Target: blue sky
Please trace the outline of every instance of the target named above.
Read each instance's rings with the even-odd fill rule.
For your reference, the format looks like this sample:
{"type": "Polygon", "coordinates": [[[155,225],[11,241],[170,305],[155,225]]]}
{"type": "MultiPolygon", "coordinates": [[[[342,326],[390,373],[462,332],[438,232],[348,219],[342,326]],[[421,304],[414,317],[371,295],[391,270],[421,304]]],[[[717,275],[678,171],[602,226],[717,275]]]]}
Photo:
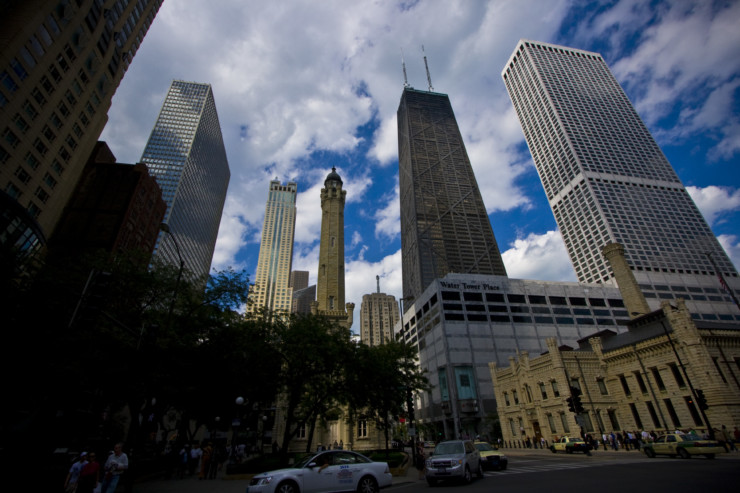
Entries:
{"type": "Polygon", "coordinates": [[[518,41],[523,38],[601,52],[736,266],[740,264],[740,16],[740,1],[641,1],[489,0],[351,1],[165,0],[114,98],[103,136],[120,162],[136,163],[141,155],[172,79],[212,83],[232,176],[212,267],[245,269],[254,278],[269,180],[297,181],[299,194],[293,269],[309,271],[312,284],[316,279],[320,225],[319,190],[332,166],[336,166],[348,192],[345,214],[346,298],[360,306],[362,295],[376,291],[375,275],[381,276],[381,291],[401,297],[401,274],[396,113],[403,86],[401,49],[405,57],[409,83],[418,90],[427,88],[421,45],[425,47],[435,91],[449,94],[510,278],[573,281],[575,277],[500,74],[518,41]]]}

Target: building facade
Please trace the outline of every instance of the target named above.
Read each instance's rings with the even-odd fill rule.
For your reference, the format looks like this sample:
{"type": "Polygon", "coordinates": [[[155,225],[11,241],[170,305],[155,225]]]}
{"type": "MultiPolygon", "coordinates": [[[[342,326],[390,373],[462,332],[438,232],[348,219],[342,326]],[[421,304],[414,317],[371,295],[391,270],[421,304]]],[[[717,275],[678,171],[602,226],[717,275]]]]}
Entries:
{"type": "Polygon", "coordinates": [[[321,192],[321,204],[322,214],[318,274],[316,293],[317,297],[311,308],[312,313],[322,315],[333,320],[342,327],[351,328],[353,320],[354,303],[345,303],[344,233],[344,210],[346,195],[340,175],[332,167],[332,171],[328,174],[321,192]]]}
{"type": "Polygon", "coordinates": [[[68,252],[74,256],[85,250],[100,249],[110,252],[129,251],[138,251],[151,256],[157,238],[166,207],[161,195],[161,189],[142,162],[135,165],[118,163],[105,142],[98,142],[59,223],[50,246],[52,253],[58,250],[68,252]]]}
{"type": "Polygon", "coordinates": [[[547,351],[546,339],[553,338],[560,344],[575,344],[578,340],[606,329],[623,332],[622,326],[629,318],[618,289],[613,287],[563,282],[521,280],[500,276],[449,274],[443,278],[433,281],[423,294],[406,307],[397,337],[418,347],[420,368],[426,371],[433,390],[416,396],[416,417],[420,427],[433,435],[426,435],[427,439],[452,438],[490,434],[488,417],[497,410],[496,396],[490,375],[489,362],[504,364],[510,357],[525,351],[536,354],[547,351]]]}
{"type": "Polygon", "coordinates": [[[272,312],[291,313],[294,286],[290,283],[294,276],[291,272],[292,267],[293,243],[295,228],[297,184],[293,181],[283,185],[277,180],[270,181],[254,287],[250,293],[251,302],[248,306],[248,312],[253,313],[266,309],[272,312]]]}
{"type": "Polygon", "coordinates": [[[421,91],[405,87],[397,113],[398,129],[400,204],[402,253],[403,298],[413,299],[421,295],[429,284],[451,272],[474,274],[507,275],[493,232],[448,96],[440,93],[421,91]]]}
{"type": "Polygon", "coordinates": [[[141,159],[148,167],[162,189],[163,197],[167,205],[164,221],[168,226],[170,234],[160,233],[155,250],[154,256],[167,263],[180,264],[180,255],[185,266],[195,278],[205,278],[209,273],[230,176],[230,172],[212,90],[209,84],[174,80],[171,85],[141,159]]]}
{"type": "Polygon", "coordinates": [[[525,441],[526,437],[551,441],[565,435],[581,435],[581,429],[601,440],[605,434],[631,432],[638,436],[644,431],[653,431],[658,434],[694,430],[700,435],[725,426],[731,431],[740,424],[740,366],[740,325],[693,320],[683,300],[663,301],[659,310],[636,318],[627,324],[628,331],[622,334],[606,331],[581,340],[576,348],[559,345],[555,339],[547,340],[547,353],[531,358],[526,351],[511,357],[507,367],[500,367],[493,361],[489,367],[498,405],[498,412],[504,441],[516,444],[525,441]],[[584,411],[577,415],[569,411],[565,401],[571,394],[571,387],[578,388],[584,411]],[[709,408],[703,409],[698,404],[695,390],[702,390],[709,408]]]}
{"type": "Polygon", "coordinates": [[[678,177],[601,56],[596,53],[522,39],[501,74],[517,114],[545,192],[580,282],[615,284],[613,273],[600,251],[605,244],[616,242],[624,245],[628,262],[651,308],[657,309],[662,299],[684,298],[696,320],[740,321],[740,312],[728,293],[723,291],[717,277],[721,274],[730,286],[738,288],[738,273],[719,243],[678,177]]]}
{"type": "Polygon", "coordinates": [[[38,228],[42,233],[35,240],[20,245],[39,251],[46,239],[50,238],[105,125],[112,98],[160,7],[162,0],[88,0],[62,1],[28,0],[21,2],[4,2],[0,7],[0,120],[0,192],[18,204],[16,222],[27,225],[26,231],[38,228]]]}
{"type": "MultiPolygon", "coordinates": [[[[360,339],[362,343],[371,346],[381,345],[393,340],[395,326],[399,321],[399,306],[394,296],[381,293],[378,284],[377,293],[363,295],[360,312],[360,339]]],[[[379,281],[378,275],[375,279],[379,281]]]]}

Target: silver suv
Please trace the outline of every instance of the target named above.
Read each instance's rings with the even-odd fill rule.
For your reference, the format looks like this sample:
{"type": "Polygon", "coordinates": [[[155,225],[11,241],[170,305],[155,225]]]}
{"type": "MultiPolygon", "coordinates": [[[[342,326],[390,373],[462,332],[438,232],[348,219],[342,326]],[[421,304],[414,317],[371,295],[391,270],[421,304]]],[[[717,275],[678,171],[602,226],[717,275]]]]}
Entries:
{"type": "Polygon", "coordinates": [[[467,484],[472,483],[472,474],[475,473],[480,479],[484,476],[479,452],[470,440],[451,440],[439,443],[436,447],[426,463],[426,480],[430,486],[435,486],[439,480],[450,479],[458,479],[467,484]]]}

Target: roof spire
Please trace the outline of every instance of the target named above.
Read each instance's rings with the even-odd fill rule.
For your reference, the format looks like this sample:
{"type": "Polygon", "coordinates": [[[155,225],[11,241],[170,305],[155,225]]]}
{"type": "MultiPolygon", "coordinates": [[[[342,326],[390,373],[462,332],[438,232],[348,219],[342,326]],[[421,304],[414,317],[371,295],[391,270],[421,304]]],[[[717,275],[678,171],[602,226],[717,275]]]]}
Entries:
{"type": "Polygon", "coordinates": [[[428,66],[426,54],[425,56],[424,46],[422,44],[422,51],[424,54],[424,60],[426,71],[427,78],[428,82],[428,88],[430,92],[431,92],[435,91],[432,85],[430,74],[428,66]]]}
{"type": "Polygon", "coordinates": [[[402,64],[404,80],[404,88],[410,87],[407,80],[407,74],[406,70],[405,61],[402,48],[401,47],[402,64]]]}
{"type": "Polygon", "coordinates": [[[377,293],[380,293],[379,276],[380,275],[376,275],[377,291],[377,293]]]}

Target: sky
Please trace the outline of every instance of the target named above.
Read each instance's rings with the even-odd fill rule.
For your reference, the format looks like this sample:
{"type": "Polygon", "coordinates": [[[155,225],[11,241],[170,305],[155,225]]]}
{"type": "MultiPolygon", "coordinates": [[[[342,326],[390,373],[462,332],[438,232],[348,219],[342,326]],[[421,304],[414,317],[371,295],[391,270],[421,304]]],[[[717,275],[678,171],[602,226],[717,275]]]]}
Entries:
{"type": "Polygon", "coordinates": [[[427,56],[433,89],[449,96],[510,278],[561,281],[577,280],[501,77],[503,67],[521,38],[600,52],[736,266],[740,266],[740,26],[740,1],[723,1],[411,0],[278,0],[165,0],[113,99],[103,136],[120,163],[138,163],[172,79],[211,83],[232,174],[211,269],[243,269],[254,280],[269,180],[296,181],[298,188],[293,269],[310,271],[310,284],[316,283],[320,229],[320,190],[333,165],[342,178],[347,195],[345,210],[346,301],[356,303],[354,332],[359,332],[358,316],[363,294],[377,292],[376,276],[380,276],[380,291],[400,298],[402,285],[396,113],[403,88],[402,57],[411,87],[429,90],[423,57],[427,56]]]}

